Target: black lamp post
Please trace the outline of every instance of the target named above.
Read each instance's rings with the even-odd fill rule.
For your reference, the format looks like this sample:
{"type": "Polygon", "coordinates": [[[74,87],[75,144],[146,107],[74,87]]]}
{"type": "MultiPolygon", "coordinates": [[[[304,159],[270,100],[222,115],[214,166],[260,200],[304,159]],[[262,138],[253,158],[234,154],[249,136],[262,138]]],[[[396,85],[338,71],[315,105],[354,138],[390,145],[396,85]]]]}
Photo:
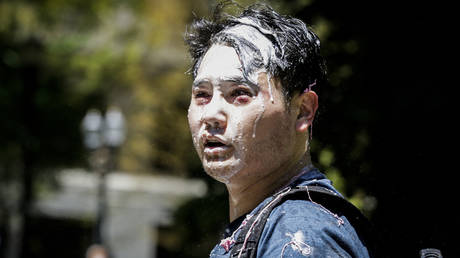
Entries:
{"type": "Polygon", "coordinates": [[[98,187],[97,210],[97,214],[96,225],[93,237],[95,243],[107,247],[102,226],[105,225],[107,212],[107,203],[106,174],[114,168],[114,152],[123,144],[125,137],[125,124],[123,115],[118,108],[112,107],[107,110],[104,118],[100,111],[93,109],[88,111],[82,122],[82,129],[84,137],[84,145],[91,152],[89,160],[91,168],[97,172],[99,177],[98,187]]]}

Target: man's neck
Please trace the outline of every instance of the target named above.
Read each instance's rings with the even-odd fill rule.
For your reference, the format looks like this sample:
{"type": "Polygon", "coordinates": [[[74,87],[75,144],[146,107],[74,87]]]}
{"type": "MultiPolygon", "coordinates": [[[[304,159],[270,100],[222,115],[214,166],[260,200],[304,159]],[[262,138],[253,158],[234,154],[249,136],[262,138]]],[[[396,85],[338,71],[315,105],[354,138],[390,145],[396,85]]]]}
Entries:
{"type": "Polygon", "coordinates": [[[311,165],[311,161],[306,153],[298,162],[288,167],[281,168],[254,182],[249,182],[246,184],[227,184],[227,188],[229,195],[229,205],[230,221],[233,221],[239,217],[251,211],[266,198],[289,184],[292,178],[299,174],[304,167],[311,165]]]}

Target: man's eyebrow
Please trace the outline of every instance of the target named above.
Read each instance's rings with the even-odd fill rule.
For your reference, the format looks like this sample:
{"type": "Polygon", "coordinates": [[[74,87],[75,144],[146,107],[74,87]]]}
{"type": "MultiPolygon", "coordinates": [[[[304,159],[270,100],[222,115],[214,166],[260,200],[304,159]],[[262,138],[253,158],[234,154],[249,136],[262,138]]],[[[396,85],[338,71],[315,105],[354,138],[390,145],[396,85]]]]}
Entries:
{"type": "MultiPolygon", "coordinates": [[[[227,76],[219,78],[219,81],[222,82],[232,82],[234,83],[246,85],[252,88],[257,89],[258,87],[258,85],[254,83],[242,76],[236,75],[234,76],[227,76]]],[[[210,83],[210,80],[203,78],[204,79],[200,79],[193,81],[192,86],[193,87],[197,87],[201,85],[199,84],[206,83],[210,83]]]]}
{"type": "Polygon", "coordinates": [[[258,85],[252,82],[246,78],[242,76],[236,75],[238,76],[230,76],[221,78],[221,81],[228,82],[232,82],[234,83],[246,85],[252,88],[257,89],[258,87],[258,85]]]}
{"type": "Polygon", "coordinates": [[[211,82],[207,79],[203,79],[205,78],[202,79],[194,80],[192,84],[192,87],[196,87],[201,86],[199,85],[205,83],[209,83],[211,82]]]}

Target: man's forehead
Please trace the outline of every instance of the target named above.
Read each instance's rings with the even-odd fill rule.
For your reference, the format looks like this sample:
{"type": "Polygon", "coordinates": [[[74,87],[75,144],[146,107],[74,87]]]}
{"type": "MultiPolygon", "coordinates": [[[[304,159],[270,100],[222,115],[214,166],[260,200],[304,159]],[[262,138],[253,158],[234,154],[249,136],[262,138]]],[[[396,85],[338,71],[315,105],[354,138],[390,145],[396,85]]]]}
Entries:
{"type": "Polygon", "coordinates": [[[242,66],[239,58],[234,48],[225,45],[215,44],[207,51],[202,60],[197,73],[194,84],[197,82],[205,80],[225,80],[229,78],[235,78],[243,76],[242,66]]]}

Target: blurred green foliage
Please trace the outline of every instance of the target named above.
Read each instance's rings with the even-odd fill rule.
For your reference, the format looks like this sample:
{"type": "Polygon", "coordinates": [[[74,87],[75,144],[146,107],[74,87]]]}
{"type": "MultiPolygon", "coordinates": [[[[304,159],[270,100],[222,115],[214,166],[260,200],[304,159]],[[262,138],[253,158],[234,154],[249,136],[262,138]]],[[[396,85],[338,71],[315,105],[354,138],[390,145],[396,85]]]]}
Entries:
{"type": "MultiPolygon", "coordinates": [[[[0,24],[2,39],[2,60],[3,84],[9,89],[2,88],[2,96],[11,102],[11,107],[3,107],[4,111],[15,109],[21,96],[9,96],[28,83],[25,79],[27,74],[18,72],[18,79],[13,82],[7,80],[14,80],[7,70],[19,71],[18,67],[26,66],[26,62],[31,62],[39,69],[46,69],[55,80],[38,78],[28,84],[43,83],[41,89],[32,92],[30,110],[23,110],[25,117],[32,117],[39,104],[47,108],[56,107],[55,111],[48,110],[38,115],[37,119],[45,119],[63,115],[72,120],[72,130],[63,128],[70,123],[52,124],[63,138],[68,134],[73,135],[72,147],[61,153],[67,153],[66,166],[71,158],[82,162],[80,140],[75,135],[80,132],[76,130],[85,110],[94,107],[104,110],[112,104],[121,107],[128,119],[128,139],[121,152],[120,170],[148,173],[154,171],[187,176],[191,167],[198,165],[190,157],[190,142],[185,120],[187,107],[189,78],[185,73],[189,63],[183,41],[183,32],[193,13],[205,12],[208,4],[203,1],[132,1],[128,3],[120,1],[93,1],[86,3],[79,1],[49,1],[32,2],[3,1],[1,7],[2,19],[0,24]],[[35,48],[25,53],[30,44],[36,44],[35,48]],[[72,116],[66,111],[63,107],[72,108],[72,116]],[[65,102],[61,106],[58,101],[65,102]]],[[[32,133],[41,125],[34,123],[28,130],[32,133]]],[[[38,77],[47,77],[42,70],[36,72],[38,77]]],[[[18,121],[11,129],[23,125],[23,121],[18,121]]],[[[43,129],[44,133],[57,134],[43,129]]],[[[12,139],[12,144],[19,142],[12,139]]]]}

